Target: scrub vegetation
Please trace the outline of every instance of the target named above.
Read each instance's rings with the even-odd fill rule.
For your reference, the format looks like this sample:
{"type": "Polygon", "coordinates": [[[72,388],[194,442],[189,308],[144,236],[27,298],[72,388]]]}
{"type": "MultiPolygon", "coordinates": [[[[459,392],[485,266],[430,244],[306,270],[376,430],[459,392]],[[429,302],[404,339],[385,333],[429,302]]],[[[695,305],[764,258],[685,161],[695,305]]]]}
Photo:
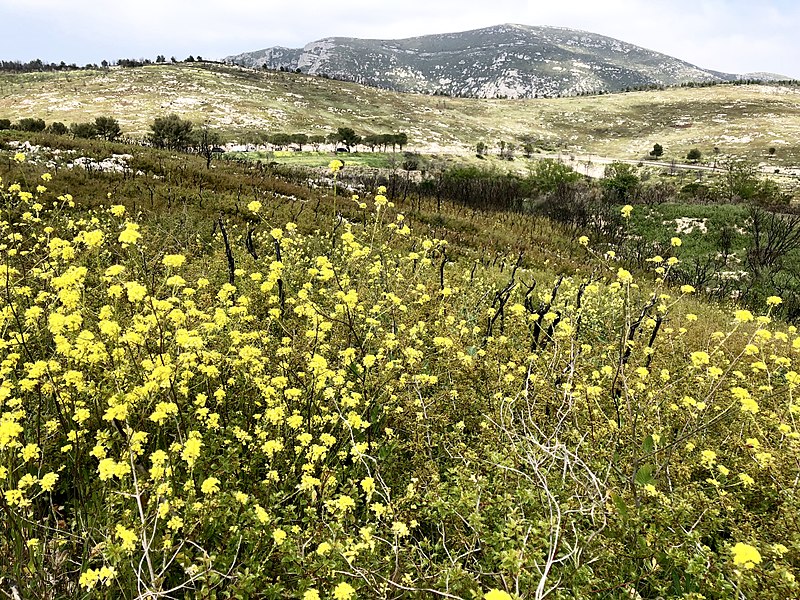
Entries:
{"type": "MultiPolygon", "coordinates": [[[[800,565],[797,369],[800,335],[781,313],[791,301],[776,293],[709,300],[700,287],[677,277],[701,250],[687,231],[663,237],[654,223],[687,218],[747,227],[746,206],[726,206],[708,218],[657,202],[643,192],[636,169],[617,165],[596,185],[553,163],[526,177],[459,172],[417,184],[403,171],[351,174],[347,158],[331,160],[322,172],[247,161],[216,161],[168,150],[38,133],[3,132],[0,137],[1,239],[0,290],[0,590],[24,598],[488,598],[787,598],[797,596],[800,565]],[[569,218],[556,207],[575,206],[569,218]]],[[[756,238],[736,230],[727,253],[736,256],[756,238]]],[[[70,72],[79,89],[97,75],[70,72]]]]}

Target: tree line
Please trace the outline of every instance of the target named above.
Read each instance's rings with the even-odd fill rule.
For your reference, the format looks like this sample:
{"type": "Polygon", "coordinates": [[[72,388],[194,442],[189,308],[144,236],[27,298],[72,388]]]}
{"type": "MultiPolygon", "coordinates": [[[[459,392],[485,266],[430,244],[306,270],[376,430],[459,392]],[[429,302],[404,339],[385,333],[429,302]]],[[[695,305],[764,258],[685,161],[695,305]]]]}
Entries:
{"type": "MultiPolygon", "coordinates": [[[[342,127],[326,135],[318,134],[310,135],[305,133],[259,132],[249,138],[257,144],[268,144],[277,149],[283,149],[293,145],[301,152],[305,146],[312,146],[316,152],[322,144],[338,145],[349,151],[360,145],[368,147],[373,151],[377,148],[385,152],[389,148],[402,150],[408,143],[408,136],[405,132],[360,135],[351,127],[342,127]]],[[[20,131],[61,135],[70,134],[77,138],[92,139],[117,140],[121,135],[121,127],[115,118],[107,116],[100,116],[89,122],[75,123],[68,126],[60,122],[46,123],[42,118],[26,117],[14,122],[6,118],[0,118],[0,130],[16,129],[20,131]]],[[[145,142],[158,148],[185,151],[197,146],[196,134],[193,123],[174,114],[156,118],[150,127],[150,133],[145,137],[145,142]]],[[[213,139],[205,146],[215,146],[221,143],[221,137],[214,131],[213,139]]]]}
{"type": "Polygon", "coordinates": [[[88,63],[84,66],[80,66],[73,62],[68,64],[64,61],[47,63],[39,59],[28,61],[20,61],[0,60],[0,72],[22,73],[45,72],[51,72],[105,69],[114,66],[126,68],[134,68],[157,64],[175,63],[216,62],[206,60],[199,56],[190,55],[182,61],[173,56],[169,60],[163,55],[158,55],[154,60],[149,58],[120,58],[113,61],[103,60],[99,63],[88,63]]]}
{"type": "Polygon", "coordinates": [[[27,62],[0,60],[0,71],[16,73],[44,72],[67,71],[71,71],[87,69],[98,69],[98,64],[89,63],[82,67],[74,63],[67,64],[66,62],[62,61],[58,63],[53,62],[47,63],[38,58],[27,62]]]}
{"type": "Polygon", "coordinates": [[[55,135],[63,135],[72,134],[75,138],[94,139],[102,139],[108,141],[117,141],[121,135],[121,128],[119,123],[115,118],[107,116],[98,116],[92,122],[73,123],[69,126],[57,121],[48,124],[41,118],[25,117],[14,123],[9,119],[0,119],[0,130],[14,129],[20,131],[38,133],[49,133],[55,135]]]}
{"type": "Polygon", "coordinates": [[[317,151],[322,144],[343,145],[348,151],[359,145],[369,147],[372,152],[377,148],[385,152],[390,148],[394,151],[399,148],[400,152],[408,143],[408,137],[406,133],[391,133],[359,135],[351,128],[344,127],[325,135],[320,134],[308,135],[304,133],[264,133],[259,136],[258,141],[262,143],[271,145],[277,149],[282,149],[291,145],[296,145],[301,152],[304,145],[311,145],[317,151]]]}

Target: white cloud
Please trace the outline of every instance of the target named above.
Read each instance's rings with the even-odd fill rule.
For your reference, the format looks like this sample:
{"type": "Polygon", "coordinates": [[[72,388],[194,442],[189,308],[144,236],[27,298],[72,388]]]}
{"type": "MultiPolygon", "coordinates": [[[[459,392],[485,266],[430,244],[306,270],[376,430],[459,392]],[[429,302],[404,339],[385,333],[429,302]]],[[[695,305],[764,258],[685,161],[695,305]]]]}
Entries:
{"type": "Polygon", "coordinates": [[[344,36],[382,38],[404,37],[477,28],[505,22],[571,27],[608,35],[680,58],[704,67],[733,72],[776,71],[800,78],[800,68],[793,59],[800,54],[795,27],[800,21],[800,6],[792,0],[675,0],[665,3],[648,0],[527,0],[436,1],[408,0],[401,3],[377,3],[373,0],[333,1],[304,0],[303,4],[257,0],[139,1],[135,3],[97,2],[86,0],[0,0],[0,22],[14,24],[0,40],[0,58],[59,60],[82,63],[125,57],[154,56],[159,53],[182,58],[189,54],[217,57],[275,45],[299,46],[323,36],[344,36]]]}

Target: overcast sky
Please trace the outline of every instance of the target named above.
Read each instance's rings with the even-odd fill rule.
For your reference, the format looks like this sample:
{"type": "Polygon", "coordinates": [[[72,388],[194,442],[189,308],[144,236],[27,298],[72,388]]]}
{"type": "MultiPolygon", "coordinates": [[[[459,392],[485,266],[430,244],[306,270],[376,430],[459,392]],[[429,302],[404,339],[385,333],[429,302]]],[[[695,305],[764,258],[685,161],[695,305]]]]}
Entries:
{"type": "Polygon", "coordinates": [[[407,0],[378,3],[374,0],[307,0],[296,2],[265,0],[106,0],[0,0],[0,59],[27,61],[38,57],[47,62],[98,63],[104,59],[174,56],[181,60],[190,54],[215,58],[276,45],[299,47],[319,38],[331,36],[395,38],[471,29],[504,23],[571,27],[606,35],[680,58],[705,68],[735,73],[762,71],[774,72],[800,79],[800,0],[478,0],[407,0]]]}

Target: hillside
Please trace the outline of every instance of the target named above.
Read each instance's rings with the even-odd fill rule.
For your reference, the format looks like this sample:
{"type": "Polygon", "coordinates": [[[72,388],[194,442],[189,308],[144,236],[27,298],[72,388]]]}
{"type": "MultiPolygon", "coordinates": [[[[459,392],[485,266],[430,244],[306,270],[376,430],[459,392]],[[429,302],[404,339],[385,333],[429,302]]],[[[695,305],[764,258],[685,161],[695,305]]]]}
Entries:
{"type": "Polygon", "coordinates": [[[778,150],[770,161],[778,165],[800,164],[800,88],[762,85],[728,85],[557,99],[517,100],[463,99],[399,93],[305,75],[257,71],[210,64],[179,64],[68,73],[0,74],[0,118],[17,119],[30,116],[67,123],[85,121],[99,115],[113,115],[121,122],[125,135],[142,138],[155,117],[175,113],[199,123],[206,122],[235,139],[245,140],[256,131],[302,131],[310,134],[334,131],[337,127],[348,126],[363,134],[402,131],[408,132],[412,150],[469,153],[479,140],[492,147],[502,140],[517,143],[528,137],[541,149],[639,160],[658,142],[665,147],[665,159],[683,159],[690,148],[698,147],[708,156],[716,146],[723,153],[763,161],[770,146],[778,150]]]}
{"type": "Polygon", "coordinates": [[[485,98],[533,98],[607,91],[618,91],[634,87],[734,80],[737,76],[706,70],[669,56],[598,34],[564,28],[504,24],[475,30],[394,40],[380,40],[333,37],[311,42],[301,49],[271,48],[227,57],[224,61],[243,66],[296,69],[312,74],[323,74],[355,82],[401,91],[485,98]]]}

